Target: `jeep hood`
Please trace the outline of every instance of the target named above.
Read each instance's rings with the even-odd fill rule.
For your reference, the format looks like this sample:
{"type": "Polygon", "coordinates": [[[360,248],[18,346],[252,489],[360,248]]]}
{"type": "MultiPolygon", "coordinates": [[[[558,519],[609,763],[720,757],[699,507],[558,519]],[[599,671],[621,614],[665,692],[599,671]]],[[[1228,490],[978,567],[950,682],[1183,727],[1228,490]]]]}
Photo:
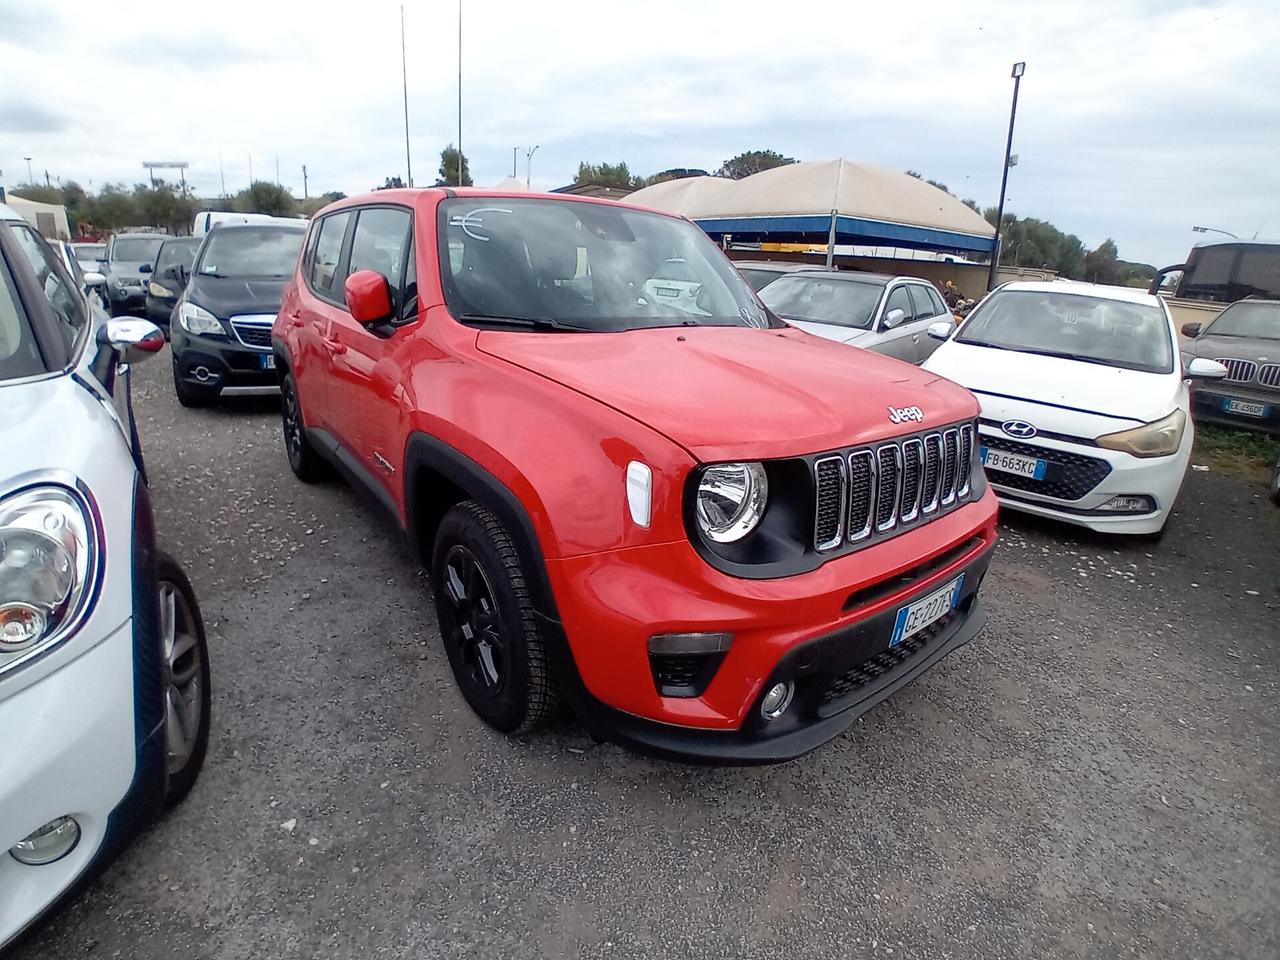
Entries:
{"type": "Polygon", "coordinates": [[[977,416],[978,404],[967,390],[909,364],[790,329],[761,330],[736,327],[680,327],[591,334],[481,331],[476,342],[480,350],[561,384],[609,406],[667,436],[702,461],[773,458],[806,454],[865,443],[977,416]],[[891,422],[889,408],[919,407],[924,421],[891,422]]]}

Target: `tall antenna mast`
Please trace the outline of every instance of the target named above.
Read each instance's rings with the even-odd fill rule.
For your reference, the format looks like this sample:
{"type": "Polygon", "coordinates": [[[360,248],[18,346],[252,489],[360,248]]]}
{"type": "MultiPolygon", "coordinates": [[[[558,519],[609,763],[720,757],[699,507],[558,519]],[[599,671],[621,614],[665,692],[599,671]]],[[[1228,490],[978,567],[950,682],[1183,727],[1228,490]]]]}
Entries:
{"type": "Polygon", "coordinates": [[[405,135],[406,163],[406,176],[407,186],[412,187],[413,183],[411,168],[408,103],[407,96],[407,64],[405,38],[404,5],[402,3],[400,7],[402,49],[402,73],[405,135]]]}

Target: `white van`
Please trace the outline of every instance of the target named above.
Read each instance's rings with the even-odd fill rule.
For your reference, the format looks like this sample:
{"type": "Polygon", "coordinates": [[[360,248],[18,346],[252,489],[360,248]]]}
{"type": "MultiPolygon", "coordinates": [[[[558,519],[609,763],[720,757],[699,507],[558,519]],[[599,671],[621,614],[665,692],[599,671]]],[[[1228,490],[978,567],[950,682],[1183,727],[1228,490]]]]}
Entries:
{"type": "Polygon", "coordinates": [[[279,217],[262,214],[233,212],[229,211],[202,211],[196,215],[191,234],[196,237],[201,237],[214,227],[223,224],[258,224],[283,223],[296,225],[301,218],[279,217]]]}

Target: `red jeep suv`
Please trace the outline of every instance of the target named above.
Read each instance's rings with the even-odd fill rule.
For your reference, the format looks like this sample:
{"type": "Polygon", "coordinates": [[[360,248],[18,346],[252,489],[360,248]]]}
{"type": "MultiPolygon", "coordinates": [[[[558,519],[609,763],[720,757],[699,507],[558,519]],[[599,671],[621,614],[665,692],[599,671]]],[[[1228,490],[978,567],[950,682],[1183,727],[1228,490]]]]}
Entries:
{"type": "Polygon", "coordinates": [[[331,204],[315,216],[273,330],[286,452],[293,471],[306,482],[334,467],[388,509],[430,572],[444,648],[465,700],[482,719],[503,732],[527,731],[566,699],[590,730],[648,752],[689,759],[756,764],[794,757],[837,735],[868,709],[980,632],[985,616],[977,597],[995,542],[996,503],[975,456],[976,401],[965,389],[915,367],[793,330],[769,313],[710,239],[687,220],[610,201],[438,188],[384,191],[331,204]]]}

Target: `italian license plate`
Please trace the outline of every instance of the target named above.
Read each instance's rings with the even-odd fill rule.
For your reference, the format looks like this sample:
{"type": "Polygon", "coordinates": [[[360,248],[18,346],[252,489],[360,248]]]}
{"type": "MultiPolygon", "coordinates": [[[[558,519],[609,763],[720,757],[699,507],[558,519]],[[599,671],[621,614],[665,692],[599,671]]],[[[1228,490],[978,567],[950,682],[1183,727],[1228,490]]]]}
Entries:
{"type": "Polygon", "coordinates": [[[1048,465],[1047,461],[1027,456],[996,450],[984,446],[979,449],[983,465],[991,469],[1016,474],[1038,480],[1044,480],[1048,465]]]}
{"type": "Polygon", "coordinates": [[[942,618],[956,606],[963,586],[964,573],[948,584],[925,597],[899,609],[890,642],[891,648],[898,645],[942,618]]]}
{"type": "Polygon", "coordinates": [[[1260,418],[1265,417],[1268,412],[1268,406],[1264,404],[1237,399],[1225,399],[1222,405],[1225,412],[1260,418]]]}
{"type": "Polygon", "coordinates": [[[261,368],[265,370],[275,370],[275,359],[274,354],[269,354],[260,355],[260,360],[261,368]]]}

